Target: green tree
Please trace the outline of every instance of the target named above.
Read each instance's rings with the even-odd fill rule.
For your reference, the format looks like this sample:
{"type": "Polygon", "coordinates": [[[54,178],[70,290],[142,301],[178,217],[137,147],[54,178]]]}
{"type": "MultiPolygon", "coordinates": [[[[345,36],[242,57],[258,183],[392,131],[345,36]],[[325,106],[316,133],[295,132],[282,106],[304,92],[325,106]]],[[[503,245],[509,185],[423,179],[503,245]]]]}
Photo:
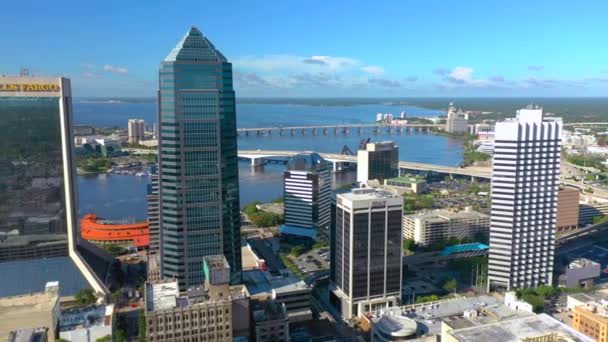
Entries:
{"type": "Polygon", "coordinates": [[[402,245],[403,251],[406,252],[412,252],[416,250],[417,246],[415,240],[411,239],[404,239],[402,245]]]}
{"type": "Polygon", "coordinates": [[[76,300],[79,305],[85,306],[90,305],[96,302],[97,298],[93,289],[88,288],[86,289],[81,289],[75,296],[76,300]]]}
{"type": "Polygon", "coordinates": [[[112,342],[112,337],[111,335],[108,335],[104,336],[100,338],[96,339],[96,342],[112,342]]]}
{"type": "Polygon", "coordinates": [[[456,279],[454,278],[452,278],[445,281],[442,286],[443,289],[448,292],[453,292],[457,289],[458,285],[458,283],[456,279]]]}
{"type": "Polygon", "coordinates": [[[424,296],[420,296],[416,298],[416,303],[422,303],[436,301],[440,299],[438,296],[433,294],[434,295],[424,296]]]}
{"type": "Polygon", "coordinates": [[[544,310],[544,297],[539,295],[529,294],[524,294],[521,299],[526,302],[532,305],[534,313],[542,313],[544,310]]]}

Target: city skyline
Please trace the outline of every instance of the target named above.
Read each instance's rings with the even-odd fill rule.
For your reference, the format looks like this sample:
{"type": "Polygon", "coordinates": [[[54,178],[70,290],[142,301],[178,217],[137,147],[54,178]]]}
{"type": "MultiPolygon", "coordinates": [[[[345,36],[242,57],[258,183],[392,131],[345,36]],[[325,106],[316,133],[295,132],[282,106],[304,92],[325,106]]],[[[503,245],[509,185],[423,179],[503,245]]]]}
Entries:
{"type": "Polygon", "coordinates": [[[205,17],[201,30],[221,48],[234,65],[236,90],[240,96],[289,97],[468,96],[603,96],[608,88],[607,49],[597,42],[602,41],[602,17],[607,5],[599,0],[580,8],[547,2],[511,3],[509,7],[491,7],[481,2],[447,3],[385,2],[377,7],[349,4],[347,13],[343,3],[323,4],[322,10],[317,6],[278,3],[230,5],[222,3],[200,4],[185,2],[180,6],[156,5],[143,8],[133,4],[80,4],[67,0],[44,12],[33,10],[25,3],[7,3],[0,15],[0,31],[9,32],[11,27],[22,26],[23,12],[28,14],[29,29],[16,37],[5,37],[2,74],[15,74],[24,66],[36,75],[63,75],[72,79],[77,97],[130,96],[154,97],[155,70],[164,53],[163,48],[180,37],[184,29],[194,23],[200,23],[206,12],[231,13],[237,25],[223,19],[222,15],[205,17]],[[74,19],[51,25],[48,14],[66,15],[74,19]],[[160,27],[155,21],[160,15],[166,22],[160,27]],[[50,42],[59,44],[57,49],[47,49],[50,42]],[[177,10],[187,6],[191,9],[187,14],[177,10]],[[56,37],[71,37],[57,43],[56,37]]]}

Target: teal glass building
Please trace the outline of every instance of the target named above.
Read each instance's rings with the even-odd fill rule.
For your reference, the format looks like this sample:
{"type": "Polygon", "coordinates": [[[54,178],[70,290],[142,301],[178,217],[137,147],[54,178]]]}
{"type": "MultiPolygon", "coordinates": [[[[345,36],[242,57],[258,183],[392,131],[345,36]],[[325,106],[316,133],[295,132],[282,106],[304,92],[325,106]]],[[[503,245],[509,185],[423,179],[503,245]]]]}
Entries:
{"type": "Polygon", "coordinates": [[[161,276],[178,279],[181,290],[201,285],[204,280],[203,270],[204,258],[209,255],[224,254],[231,268],[231,283],[235,284],[241,282],[241,253],[235,98],[232,81],[232,65],[197,28],[192,27],[161,64],[159,79],[159,170],[161,253],[161,276]]]}

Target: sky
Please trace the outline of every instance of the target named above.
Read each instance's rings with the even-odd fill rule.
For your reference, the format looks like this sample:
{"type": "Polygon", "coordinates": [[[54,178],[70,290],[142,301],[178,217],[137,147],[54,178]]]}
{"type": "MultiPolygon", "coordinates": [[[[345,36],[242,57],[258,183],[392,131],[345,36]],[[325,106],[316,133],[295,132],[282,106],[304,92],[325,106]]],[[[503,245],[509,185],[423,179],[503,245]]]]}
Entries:
{"type": "Polygon", "coordinates": [[[71,78],[74,96],[87,97],[155,97],[157,88],[159,64],[191,26],[197,26],[233,64],[235,89],[240,97],[348,97],[489,96],[608,96],[608,0],[572,1],[559,0],[465,1],[442,0],[348,1],[245,0],[227,1],[108,0],[100,1],[65,0],[45,1],[22,0],[3,2],[0,12],[0,74],[17,74],[21,68],[28,68],[32,74],[44,76],[59,75],[71,78]]]}

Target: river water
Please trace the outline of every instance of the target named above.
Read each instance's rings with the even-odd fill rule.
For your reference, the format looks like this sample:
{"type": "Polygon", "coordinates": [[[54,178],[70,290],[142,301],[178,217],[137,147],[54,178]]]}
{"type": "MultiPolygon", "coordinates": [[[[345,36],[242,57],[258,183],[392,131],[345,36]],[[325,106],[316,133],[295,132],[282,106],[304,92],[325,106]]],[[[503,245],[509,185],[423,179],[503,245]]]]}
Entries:
{"type": "MultiPolygon", "coordinates": [[[[399,160],[454,166],[461,162],[462,144],[461,140],[432,134],[414,133],[377,133],[367,132],[361,135],[356,132],[335,135],[331,132],[327,135],[286,135],[258,136],[252,135],[239,137],[238,144],[240,150],[308,150],[331,153],[339,153],[346,146],[355,152],[361,140],[369,137],[373,141],[393,140],[399,147],[399,160]]],[[[431,116],[444,114],[438,111],[406,106],[374,105],[334,106],[320,106],[277,104],[237,104],[237,127],[265,127],[293,125],[317,125],[373,122],[377,112],[398,114],[402,111],[406,111],[408,116],[431,116]]],[[[79,217],[91,211],[102,217],[117,220],[122,219],[145,220],[147,213],[146,194],[148,178],[135,176],[102,174],[98,175],[78,177],[79,197],[79,217]]],[[[156,119],[156,103],[108,103],[74,102],[75,123],[99,127],[126,126],[128,118],[143,118],[149,126],[156,119]]],[[[269,164],[259,168],[252,168],[248,162],[239,162],[239,177],[241,206],[254,201],[269,201],[282,195],[282,175],[285,165],[269,164]]],[[[354,181],[356,177],[355,171],[348,171],[333,175],[336,186],[354,181]]]]}

